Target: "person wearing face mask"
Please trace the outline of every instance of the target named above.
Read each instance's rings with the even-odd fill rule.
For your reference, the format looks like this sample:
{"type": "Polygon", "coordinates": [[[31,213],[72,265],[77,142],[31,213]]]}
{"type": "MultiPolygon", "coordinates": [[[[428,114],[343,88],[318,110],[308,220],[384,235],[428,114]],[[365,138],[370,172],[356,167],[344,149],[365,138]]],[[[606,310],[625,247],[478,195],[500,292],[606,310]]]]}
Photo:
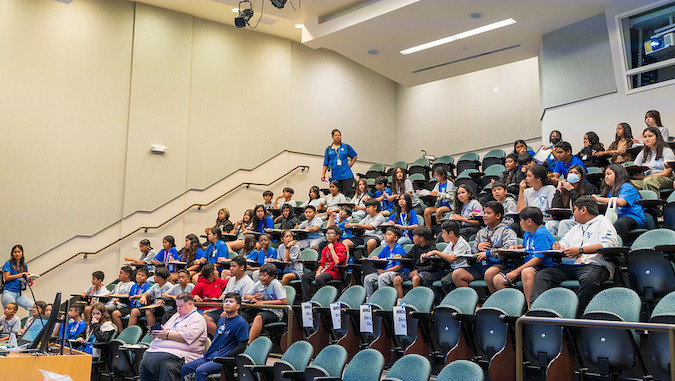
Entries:
{"type": "MultiPolygon", "coordinates": [[[[587,195],[591,195],[597,192],[597,188],[586,181],[586,174],[582,166],[574,165],[568,169],[567,177],[559,181],[551,205],[552,208],[563,208],[572,210],[574,203],[580,196],[587,195]]],[[[573,218],[560,220],[553,219],[546,222],[546,229],[554,235],[564,236],[571,228],[578,224],[573,218]]]]}

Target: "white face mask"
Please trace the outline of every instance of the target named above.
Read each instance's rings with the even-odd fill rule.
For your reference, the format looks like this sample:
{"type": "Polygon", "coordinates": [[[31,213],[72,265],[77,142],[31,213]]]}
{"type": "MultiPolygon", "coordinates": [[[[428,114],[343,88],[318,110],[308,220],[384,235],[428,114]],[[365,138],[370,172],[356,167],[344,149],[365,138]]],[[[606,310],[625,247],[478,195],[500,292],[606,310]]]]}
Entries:
{"type": "Polygon", "coordinates": [[[570,173],[569,175],[568,173],[567,180],[568,182],[573,184],[577,183],[581,180],[580,176],[576,174],[570,173]]]}

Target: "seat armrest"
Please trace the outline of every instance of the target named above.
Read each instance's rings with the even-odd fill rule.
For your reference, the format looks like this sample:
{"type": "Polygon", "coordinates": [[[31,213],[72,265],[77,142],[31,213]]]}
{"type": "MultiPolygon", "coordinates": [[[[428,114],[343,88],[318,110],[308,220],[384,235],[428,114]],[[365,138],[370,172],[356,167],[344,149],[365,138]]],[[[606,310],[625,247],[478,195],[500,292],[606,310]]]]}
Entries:
{"type": "Polygon", "coordinates": [[[343,311],[347,314],[351,316],[358,317],[360,313],[360,310],[358,309],[344,309],[343,311]]]}
{"type": "Polygon", "coordinates": [[[271,374],[273,371],[273,366],[263,365],[245,365],[245,367],[255,373],[266,373],[271,374]]]}
{"type": "Polygon", "coordinates": [[[338,377],[317,377],[313,380],[316,381],[342,381],[342,379],[338,377]]]}
{"type": "Polygon", "coordinates": [[[305,372],[304,371],[290,370],[286,370],[281,372],[281,376],[292,380],[304,380],[304,376],[305,372]]]}
{"type": "Polygon", "coordinates": [[[456,312],[452,314],[452,316],[453,318],[458,321],[469,322],[473,322],[475,318],[475,316],[470,314],[463,314],[456,312]]]}
{"type": "Polygon", "coordinates": [[[408,315],[413,318],[415,318],[421,320],[431,320],[432,318],[432,314],[427,312],[414,311],[410,311],[408,315]]]}
{"type": "Polygon", "coordinates": [[[212,360],[215,362],[223,365],[234,366],[235,366],[236,362],[235,361],[235,357],[216,357],[212,360]]]}
{"type": "Polygon", "coordinates": [[[510,325],[515,325],[515,324],[519,317],[513,316],[504,315],[500,315],[500,319],[510,325]]]}
{"type": "Polygon", "coordinates": [[[376,316],[386,317],[391,318],[393,318],[393,311],[387,311],[379,309],[375,310],[372,310],[372,314],[376,316]]]}
{"type": "Polygon", "coordinates": [[[602,248],[597,250],[598,253],[608,257],[623,255],[625,255],[629,253],[631,249],[630,247],[627,247],[623,246],[625,247],[610,247],[602,248]]]}

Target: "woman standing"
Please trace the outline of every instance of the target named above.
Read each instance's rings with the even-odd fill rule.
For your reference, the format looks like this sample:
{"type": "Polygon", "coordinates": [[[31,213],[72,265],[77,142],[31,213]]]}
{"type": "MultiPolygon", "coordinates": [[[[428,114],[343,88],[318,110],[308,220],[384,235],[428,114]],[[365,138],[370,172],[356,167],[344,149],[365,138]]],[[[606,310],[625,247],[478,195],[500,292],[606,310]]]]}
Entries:
{"type": "Polygon", "coordinates": [[[338,182],[341,193],[350,198],[354,195],[353,183],[354,177],[351,168],[354,164],[358,156],[352,147],[348,144],[342,144],[341,132],[337,129],[333,129],[332,134],[333,143],[325,149],[323,168],[321,180],[326,182],[326,173],[329,168],[331,171],[331,176],[329,180],[338,182]]]}
{"type": "Polygon", "coordinates": [[[23,247],[20,245],[14,245],[11,250],[10,259],[3,265],[4,289],[1,298],[2,303],[5,307],[10,303],[15,303],[25,309],[30,311],[34,303],[30,298],[22,294],[22,290],[25,290],[27,284],[19,280],[24,276],[31,275],[28,271],[25,263],[23,247]]]}

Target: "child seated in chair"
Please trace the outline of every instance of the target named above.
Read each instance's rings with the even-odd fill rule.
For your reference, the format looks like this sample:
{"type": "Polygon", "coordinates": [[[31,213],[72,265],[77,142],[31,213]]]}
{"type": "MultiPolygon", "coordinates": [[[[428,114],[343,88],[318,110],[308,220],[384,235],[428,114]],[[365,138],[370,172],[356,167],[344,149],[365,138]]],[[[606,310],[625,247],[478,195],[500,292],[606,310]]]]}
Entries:
{"type": "MultiPolygon", "coordinates": [[[[283,190],[281,195],[277,197],[274,203],[273,208],[280,208],[284,205],[288,205],[294,208],[297,204],[296,201],[292,200],[294,194],[294,190],[289,187],[285,187],[283,190]]],[[[266,206],[265,209],[268,210],[271,208],[266,206]]]]}
{"type": "Polygon", "coordinates": [[[154,304],[159,305],[155,308],[150,308],[142,310],[138,307],[133,308],[130,313],[128,325],[137,325],[140,316],[145,315],[146,317],[147,326],[149,327],[153,325],[157,322],[157,318],[161,319],[164,314],[169,308],[164,305],[159,297],[168,297],[170,292],[173,290],[174,284],[168,281],[170,274],[166,269],[160,268],[156,270],[154,278],[156,283],[148,290],[142,294],[138,300],[142,306],[148,306],[150,299],[154,301],[154,304]]]}
{"type": "Polygon", "coordinates": [[[80,298],[85,301],[89,300],[89,304],[84,307],[85,318],[89,320],[90,316],[91,306],[99,301],[98,296],[104,296],[109,293],[108,289],[103,285],[103,283],[105,276],[102,271],[94,271],[92,274],[92,281],[91,279],[92,286],[88,288],[85,292],[81,293],[80,298]]]}
{"type": "Polygon", "coordinates": [[[433,171],[433,175],[436,180],[436,184],[433,189],[429,194],[437,197],[434,206],[427,207],[424,211],[424,219],[426,226],[431,227],[433,226],[432,216],[435,212],[435,224],[438,225],[443,218],[444,214],[452,211],[452,203],[454,199],[456,188],[452,181],[448,180],[446,167],[442,165],[437,167],[433,171]]]}
{"type": "Polygon", "coordinates": [[[317,215],[315,206],[307,205],[304,210],[304,214],[307,219],[294,228],[308,231],[307,238],[303,239],[297,241],[297,245],[301,250],[309,247],[315,250],[319,251],[319,246],[326,238],[319,232],[323,225],[323,220],[317,215]]]}
{"type": "MultiPolygon", "coordinates": [[[[119,281],[112,291],[106,295],[128,295],[131,288],[135,283],[130,280],[133,271],[131,267],[127,266],[123,266],[120,270],[118,277],[119,281]]],[[[116,310],[120,308],[126,307],[126,304],[121,302],[118,298],[111,298],[105,305],[109,313],[116,310]]]]}
{"type": "Polygon", "coordinates": [[[369,254],[379,245],[383,238],[383,233],[376,228],[384,222],[384,216],[378,213],[379,211],[379,202],[374,199],[370,199],[365,202],[366,208],[366,216],[358,223],[346,223],[345,228],[349,229],[356,228],[365,229],[365,232],[360,236],[356,236],[344,240],[343,243],[348,251],[354,246],[363,245],[366,247],[367,254],[369,254]]]}
{"type": "Polygon", "coordinates": [[[393,202],[388,199],[392,195],[392,191],[387,185],[387,178],[383,176],[375,178],[375,187],[376,191],[373,196],[373,199],[378,201],[380,203],[379,208],[380,212],[379,213],[386,217],[390,216],[394,206],[393,202]]]}
{"type": "Polygon", "coordinates": [[[15,316],[18,311],[18,304],[11,302],[5,305],[4,312],[4,316],[0,317],[0,326],[2,338],[0,338],[0,341],[4,341],[8,340],[10,334],[13,333],[18,334],[21,328],[21,322],[19,318],[15,316]]]}
{"type": "Polygon", "coordinates": [[[242,311],[242,315],[251,325],[249,334],[248,345],[257,338],[262,330],[263,325],[281,321],[284,315],[282,309],[263,308],[266,305],[287,305],[286,290],[276,278],[277,270],[273,264],[267,263],[261,267],[260,272],[259,279],[247,293],[244,298],[248,303],[254,303],[257,308],[247,308],[242,311]]]}
{"type": "Polygon", "coordinates": [[[375,290],[375,282],[378,282],[378,288],[382,288],[388,286],[392,286],[395,277],[399,276],[402,269],[400,262],[396,261],[395,258],[401,258],[406,253],[402,246],[397,242],[401,235],[401,230],[393,226],[386,229],[384,240],[385,244],[383,248],[375,259],[385,260],[386,262],[384,269],[377,269],[377,271],[365,276],[363,281],[366,292],[366,298],[369,298],[375,290]]]}
{"type": "Polygon", "coordinates": [[[302,281],[301,285],[303,300],[306,301],[310,299],[310,290],[311,282],[315,280],[317,290],[324,286],[329,280],[338,280],[342,277],[337,266],[346,264],[348,253],[346,248],[342,243],[338,242],[341,232],[338,227],[333,225],[327,228],[326,235],[328,244],[322,251],[317,270],[308,272],[302,275],[302,281]]]}
{"type": "Polygon", "coordinates": [[[136,278],[136,283],[130,289],[128,295],[130,302],[129,306],[126,306],[113,311],[112,316],[113,323],[115,324],[120,333],[124,328],[121,318],[130,314],[132,309],[135,308],[141,307],[140,299],[142,295],[150,289],[150,285],[146,283],[148,276],[148,271],[144,268],[137,269],[136,278]]]}
{"type": "MultiPolygon", "coordinates": [[[[66,340],[75,340],[80,334],[86,330],[86,323],[82,319],[82,315],[84,311],[84,306],[81,304],[74,304],[69,307],[68,314],[68,322],[66,328],[66,340]]],[[[63,335],[61,323],[58,323],[55,328],[54,335],[62,339],[63,335]]]]}
{"type": "MultiPolygon", "coordinates": [[[[433,242],[433,234],[431,228],[422,225],[417,227],[413,230],[413,239],[414,245],[409,252],[402,257],[413,261],[413,269],[409,272],[403,272],[394,278],[394,286],[398,292],[399,298],[403,298],[403,288],[402,283],[407,280],[411,280],[413,288],[426,285],[430,288],[432,282],[426,282],[427,278],[436,270],[436,266],[429,261],[422,262],[421,256],[426,253],[436,249],[436,245],[433,242]]],[[[434,280],[439,280],[446,274],[439,273],[444,274],[434,280]]]]}

